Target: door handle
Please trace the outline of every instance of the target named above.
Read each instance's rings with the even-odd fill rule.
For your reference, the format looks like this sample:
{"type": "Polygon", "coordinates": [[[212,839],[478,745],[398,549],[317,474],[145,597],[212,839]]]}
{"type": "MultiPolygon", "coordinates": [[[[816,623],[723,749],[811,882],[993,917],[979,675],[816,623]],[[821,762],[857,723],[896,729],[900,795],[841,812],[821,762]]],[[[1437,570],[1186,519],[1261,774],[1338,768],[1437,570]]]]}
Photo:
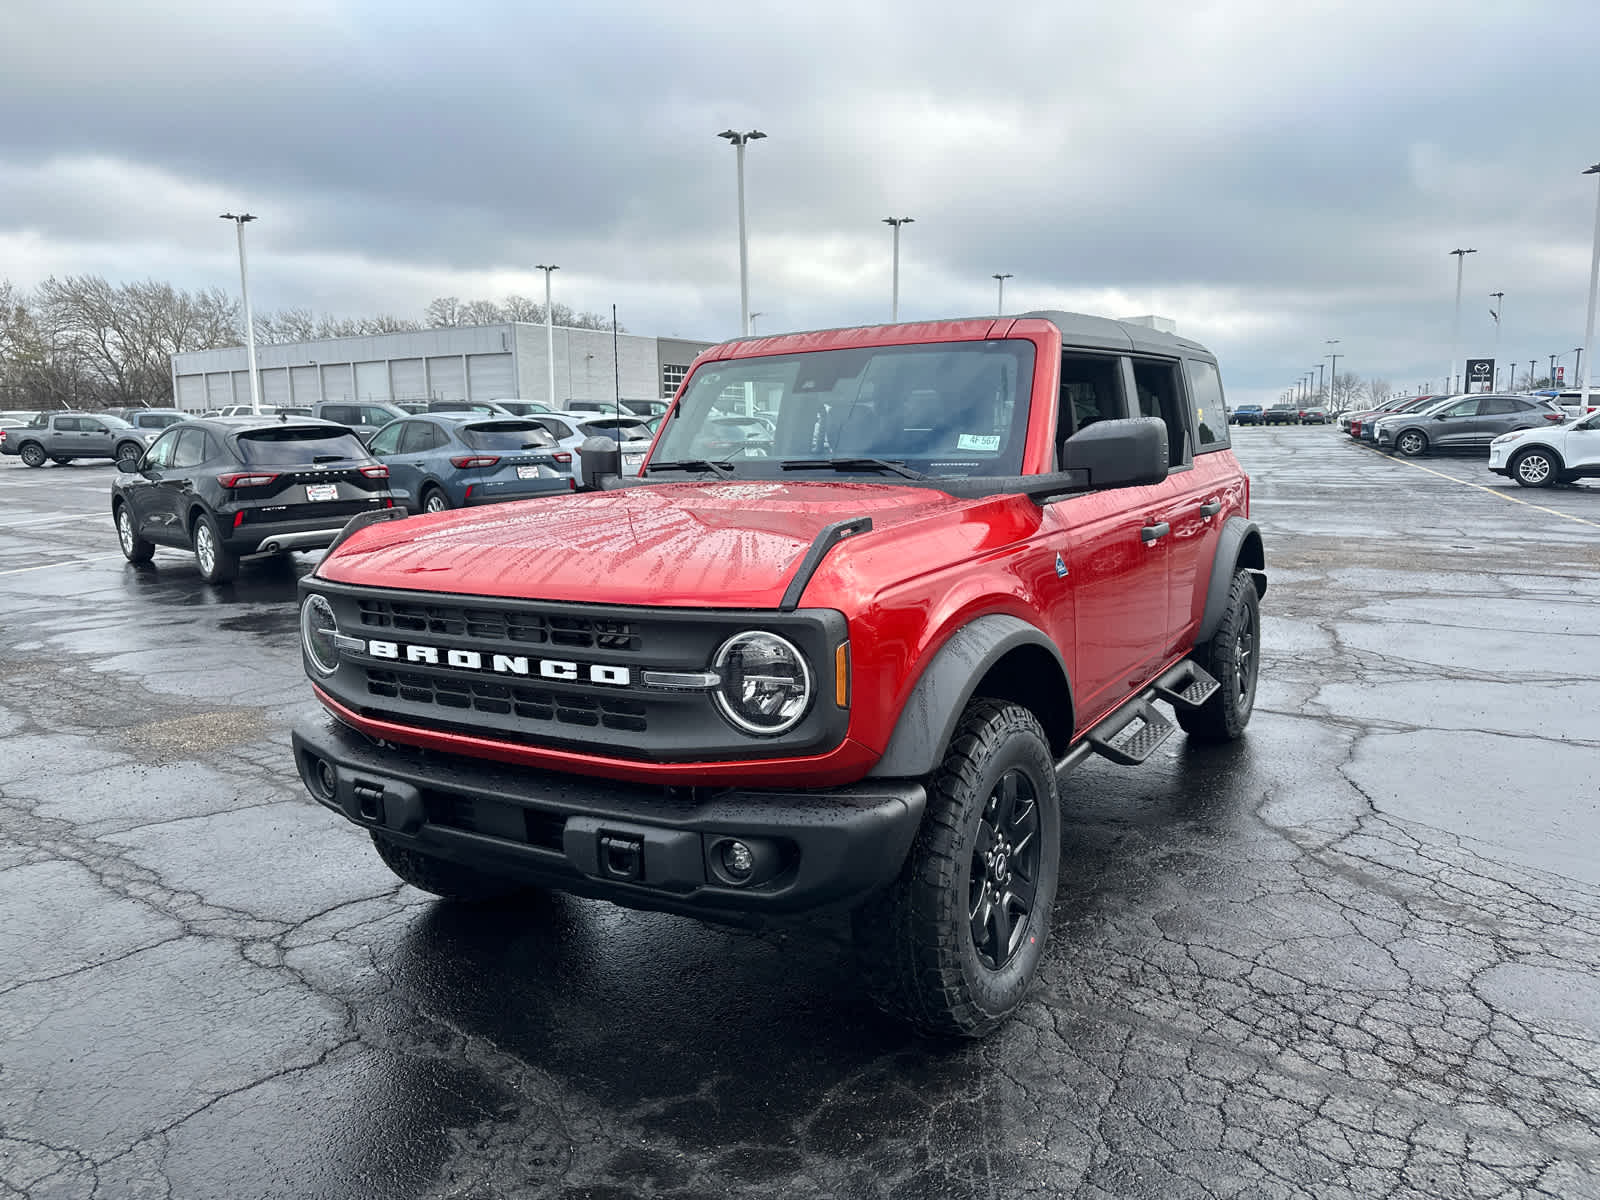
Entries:
{"type": "Polygon", "coordinates": [[[1221,510],[1222,504],[1221,499],[1214,499],[1204,502],[1200,507],[1200,514],[1204,517],[1208,518],[1217,514],[1221,510]]]}
{"type": "Polygon", "coordinates": [[[1141,530],[1141,540],[1146,543],[1152,543],[1167,535],[1170,531],[1170,523],[1162,522],[1157,524],[1144,526],[1141,530]]]}

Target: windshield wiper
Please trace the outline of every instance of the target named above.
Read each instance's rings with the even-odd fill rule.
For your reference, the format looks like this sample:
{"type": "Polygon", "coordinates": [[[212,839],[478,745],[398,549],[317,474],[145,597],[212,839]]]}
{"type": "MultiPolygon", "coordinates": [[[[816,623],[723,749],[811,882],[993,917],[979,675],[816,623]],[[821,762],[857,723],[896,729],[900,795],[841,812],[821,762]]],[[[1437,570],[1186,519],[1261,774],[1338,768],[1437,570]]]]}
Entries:
{"type": "Polygon", "coordinates": [[[647,471],[664,470],[678,470],[715,473],[721,475],[733,475],[736,468],[729,462],[699,459],[700,460],[684,460],[660,462],[651,460],[647,465],[647,471]]]}
{"type": "Polygon", "coordinates": [[[781,465],[783,470],[806,470],[829,469],[844,471],[875,469],[894,473],[910,479],[927,479],[926,475],[906,467],[903,463],[879,458],[867,457],[840,457],[827,459],[784,460],[781,465]]]}

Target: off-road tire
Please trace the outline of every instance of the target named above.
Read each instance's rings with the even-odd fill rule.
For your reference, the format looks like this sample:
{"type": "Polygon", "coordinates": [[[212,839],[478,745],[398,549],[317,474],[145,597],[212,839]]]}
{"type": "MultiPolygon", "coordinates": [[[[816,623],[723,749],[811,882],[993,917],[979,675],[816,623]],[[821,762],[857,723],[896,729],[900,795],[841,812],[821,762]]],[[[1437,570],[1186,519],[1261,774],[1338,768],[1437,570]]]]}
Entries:
{"type": "Polygon", "coordinates": [[[19,455],[23,463],[30,468],[40,468],[46,463],[47,457],[42,446],[35,442],[24,442],[19,449],[19,455]]]}
{"type": "Polygon", "coordinates": [[[220,529],[210,513],[202,512],[195,519],[191,532],[196,560],[200,575],[207,583],[218,584],[229,582],[236,578],[239,568],[239,556],[224,546],[220,529]]]}
{"type": "MultiPolygon", "coordinates": [[[[1021,1004],[1042,958],[1049,932],[1059,867],[1061,820],[1054,764],[1043,729],[1030,711],[1011,703],[979,697],[964,711],[941,766],[928,778],[928,809],[898,879],[855,911],[852,924],[859,962],[870,996],[886,1013],[934,1036],[978,1037],[996,1028],[1021,1004]],[[997,968],[982,960],[975,930],[986,896],[986,846],[992,849],[1010,842],[993,805],[1000,804],[1003,780],[1016,781],[1019,814],[1025,781],[1033,808],[1032,835],[1025,847],[1018,838],[1002,871],[1013,869],[1018,891],[1027,883],[1023,865],[1033,870],[1032,895],[1009,943],[1013,948],[997,968]],[[1030,864],[1023,861],[1029,847],[1037,848],[1030,864]]],[[[986,916],[983,930],[999,944],[986,916]]]]}
{"type": "Polygon", "coordinates": [[[514,881],[404,847],[382,832],[370,831],[372,841],[379,855],[392,872],[407,884],[445,899],[468,902],[490,901],[527,890],[525,886],[514,881]]]}
{"type": "Polygon", "coordinates": [[[1562,465],[1554,452],[1540,448],[1532,448],[1514,456],[1509,465],[1512,476],[1520,486],[1528,488],[1546,488],[1561,479],[1562,465]]]}
{"type": "Polygon", "coordinates": [[[1395,440],[1396,450],[1402,455],[1408,457],[1416,457],[1426,453],[1429,443],[1427,436],[1418,430],[1408,429],[1398,434],[1395,440]]]}
{"type": "Polygon", "coordinates": [[[448,496],[437,486],[430,485],[423,490],[420,497],[421,511],[425,513],[443,512],[451,509],[452,505],[448,496]]]}
{"type": "Polygon", "coordinates": [[[1260,657],[1259,597],[1251,573],[1241,570],[1235,574],[1230,585],[1224,613],[1212,638],[1191,656],[1222,686],[1200,709],[1176,709],[1178,724],[1192,740],[1207,742],[1233,741],[1241,737],[1252,713],[1259,675],[1260,657]]]}
{"type": "Polygon", "coordinates": [[[115,508],[114,517],[121,549],[129,562],[136,564],[148,563],[153,556],[155,545],[139,535],[134,525],[132,515],[125,503],[119,503],[115,508]]]}

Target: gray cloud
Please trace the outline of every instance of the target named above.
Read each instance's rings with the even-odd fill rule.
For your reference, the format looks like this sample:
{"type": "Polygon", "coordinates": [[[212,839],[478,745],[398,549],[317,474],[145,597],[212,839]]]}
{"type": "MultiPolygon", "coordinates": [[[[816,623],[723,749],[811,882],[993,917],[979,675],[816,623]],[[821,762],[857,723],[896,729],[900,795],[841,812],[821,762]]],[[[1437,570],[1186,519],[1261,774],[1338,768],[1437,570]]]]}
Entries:
{"type": "Polygon", "coordinates": [[[184,0],[148,12],[91,0],[12,0],[0,46],[0,132],[0,271],[25,284],[72,270],[233,287],[232,243],[215,212],[242,203],[263,216],[250,232],[257,306],[416,312],[434,295],[543,290],[532,262],[559,261],[561,296],[580,309],[619,303],[630,329],[716,338],[735,332],[737,299],[733,154],[715,131],[761,127],[771,135],[747,153],[753,301],[769,331],[887,318],[889,215],[915,216],[902,241],[902,314],[911,318],[988,310],[996,270],[1011,271],[1007,306],[1069,305],[1117,315],[1164,311],[1220,352],[1235,399],[1276,394],[1340,337],[1350,368],[1412,385],[1441,378],[1449,351],[1454,245],[1475,245],[1463,310],[1469,349],[1488,351],[1487,292],[1508,293],[1504,352],[1542,360],[1580,339],[1595,188],[1577,172],[1594,158],[1595,77],[1587,61],[1600,21],[1592,2],[1287,5],[1246,0],[1182,9],[1164,0],[987,10],[953,3],[683,5],[669,11],[621,0],[584,6],[259,3],[235,12],[184,0]]]}

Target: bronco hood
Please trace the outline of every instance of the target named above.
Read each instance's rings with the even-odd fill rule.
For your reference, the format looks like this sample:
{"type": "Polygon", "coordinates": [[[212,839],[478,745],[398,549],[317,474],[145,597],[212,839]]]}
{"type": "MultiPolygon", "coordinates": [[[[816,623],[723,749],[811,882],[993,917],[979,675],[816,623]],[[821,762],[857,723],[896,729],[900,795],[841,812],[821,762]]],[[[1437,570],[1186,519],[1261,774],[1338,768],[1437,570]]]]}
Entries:
{"type": "Polygon", "coordinates": [[[875,530],[971,503],[930,488],[844,482],[733,481],[662,485],[498,505],[470,512],[415,517],[361,529],[318,566],[316,575],[334,582],[455,594],[616,604],[730,608],[775,608],[817,533],[834,522],[870,515],[875,530]]]}

